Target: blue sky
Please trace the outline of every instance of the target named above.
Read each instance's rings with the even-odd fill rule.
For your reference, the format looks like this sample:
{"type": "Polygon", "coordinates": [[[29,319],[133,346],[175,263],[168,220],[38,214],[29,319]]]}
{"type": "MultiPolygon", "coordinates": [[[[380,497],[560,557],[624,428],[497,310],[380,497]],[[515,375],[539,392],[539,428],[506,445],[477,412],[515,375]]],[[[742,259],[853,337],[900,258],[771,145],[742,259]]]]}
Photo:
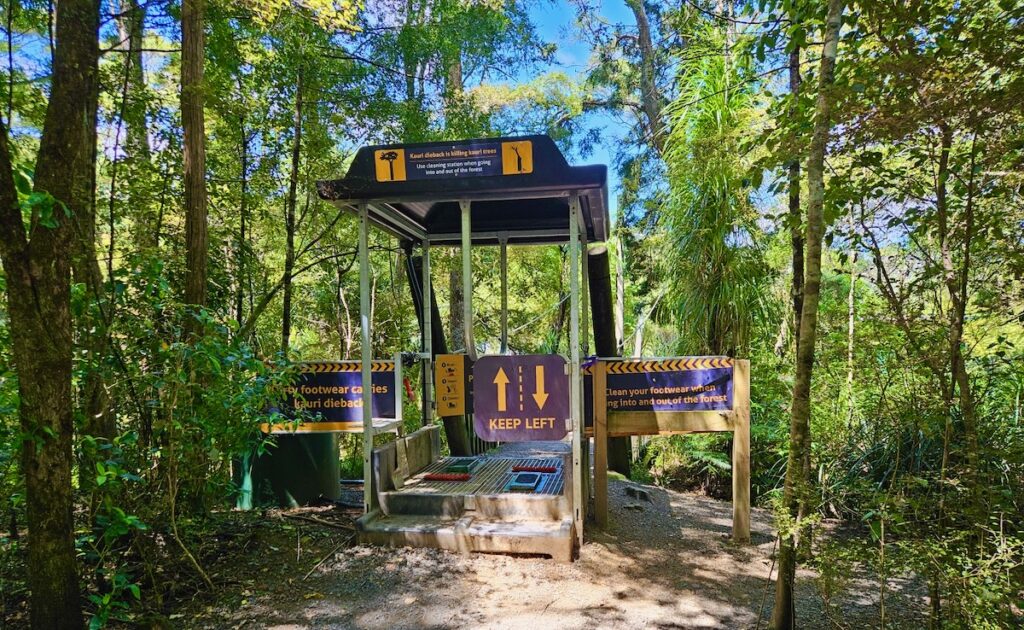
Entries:
{"type": "MultiPolygon", "coordinates": [[[[590,48],[581,38],[575,24],[576,20],[575,11],[567,0],[556,0],[535,6],[531,14],[539,35],[544,41],[557,43],[556,66],[545,68],[540,71],[561,70],[570,76],[581,79],[585,76],[590,55],[590,48]]],[[[626,135],[627,130],[621,128],[621,123],[612,116],[601,114],[588,116],[588,123],[601,128],[604,140],[583,163],[602,163],[609,166],[609,201],[612,220],[616,220],[619,179],[612,164],[614,158],[612,149],[619,139],[626,135]]],[[[635,20],[623,0],[609,0],[598,3],[601,15],[610,22],[633,25],[635,20]]]]}

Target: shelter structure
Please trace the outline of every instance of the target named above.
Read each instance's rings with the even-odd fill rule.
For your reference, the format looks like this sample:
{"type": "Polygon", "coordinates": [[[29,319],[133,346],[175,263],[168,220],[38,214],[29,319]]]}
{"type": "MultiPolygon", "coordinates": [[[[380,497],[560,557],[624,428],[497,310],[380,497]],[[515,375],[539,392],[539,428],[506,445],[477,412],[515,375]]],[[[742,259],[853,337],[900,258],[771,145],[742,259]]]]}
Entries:
{"type": "Polygon", "coordinates": [[[545,554],[567,561],[582,540],[589,468],[584,443],[582,358],[588,354],[587,312],[586,245],[606,240],[609,226],[606,166],[571,166],[547,135],[437,143],[373,146],[359,149],[344,179],[317,182],[320,197],[357,215],[359,222],[358,258],[360,278],[361,390],[365,513],[358,523],[361,540],[384,544],[427,546],[463,551],[501,551],[545,554]],[[384,420],[375,417],[371,368],[373,364],[369,235],[375,228],[392,235],[409,251],[418,249],[423,259],[418,284],[422,344],[413,355],[423,365],[424,428],[375,450],[373,437],[384,420]],[[508,352],[507,246],[564,243],[569,257],[569,355],[513,355],[508,352]],[[464,336],[462,353],[438,356],[434,346],[430,256],[433,246],[461,247],[464,336]],[[499,355],[479,356],[474,332],[472,247],[500,247],[501,322],[499,355]],[[456,413],[472,415],[471,427],[481,439],[471,457],[441,458],[436,417],[456,413]],[[487,454],[478,452],[495,442],[503,445],[487,454]]]}

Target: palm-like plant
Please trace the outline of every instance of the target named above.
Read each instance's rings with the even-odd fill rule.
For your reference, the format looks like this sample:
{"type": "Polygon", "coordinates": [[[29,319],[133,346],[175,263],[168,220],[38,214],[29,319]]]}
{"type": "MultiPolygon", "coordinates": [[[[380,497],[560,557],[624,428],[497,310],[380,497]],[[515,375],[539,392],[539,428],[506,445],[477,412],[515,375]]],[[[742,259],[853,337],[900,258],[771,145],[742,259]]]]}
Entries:
{"type": "Polygon", "coordinates": [[[661,218],[673,253],[665,259],[671,261],[669,301],[680,332],[679,350],[685,353],[733,354],[746,350],[753,319],[764,311],[766,270],[758,244],[757,213],[751,201],[750,161],[744,157],[741,141],[756,117],[754,94],[749,83],[742,83],[745,66],[728,51],[724,29],[705,22],[699,25],[679,69],[680,94],[667,109],[669,126],[666,159],[670,198],[661,218]]]}

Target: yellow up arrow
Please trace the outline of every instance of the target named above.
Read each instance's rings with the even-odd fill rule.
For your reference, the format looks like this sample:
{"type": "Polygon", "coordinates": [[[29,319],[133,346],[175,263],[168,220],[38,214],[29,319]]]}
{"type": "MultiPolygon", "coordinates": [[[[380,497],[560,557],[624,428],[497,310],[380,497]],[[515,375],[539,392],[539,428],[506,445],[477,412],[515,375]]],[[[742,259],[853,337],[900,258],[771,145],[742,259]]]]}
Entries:
{"type": "Polygon", "coordinates": [[[544,365],[538,365],[535,367],[536,385],[536,391],[533,395],[533,397],[538,406],[538,409],[542,409],[549,395],[545,392],[544,373],[544,365]]]}
{"type": "Polygon", "coordinates": [[[506,387],[509,382],[509,380],[502,367],[498,371],[493,381],[493,383],[497,385],[497,403],[498,411],[507,411],[506,392],[506,387]]]}

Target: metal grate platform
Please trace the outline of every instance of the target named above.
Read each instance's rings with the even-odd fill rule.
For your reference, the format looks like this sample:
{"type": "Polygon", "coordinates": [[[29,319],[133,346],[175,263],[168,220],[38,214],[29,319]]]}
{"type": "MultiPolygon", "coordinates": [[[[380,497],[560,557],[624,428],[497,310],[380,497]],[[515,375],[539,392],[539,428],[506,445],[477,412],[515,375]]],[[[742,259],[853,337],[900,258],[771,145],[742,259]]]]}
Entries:
{"type": "Polygon", "coordinates": [[[562,495],[564,488],[564,473],[562,460],[557,458],[524,458],[480,457],[478,466],[471,472],[471,479],[464,481],[437,481],[424,479],[425,475],[433,473],[442,473],[454,463],[464,461],[469,458],[446,458],[432,464],[406,482],[398,494],[484,495],[507,494],[505,487],[515,474],[511,469],[516,466],[539,467],[553,467],[557,471],[552,473],[541,473],[539,482],[533,492],[517,494],[550,495],[562,495]]]}

